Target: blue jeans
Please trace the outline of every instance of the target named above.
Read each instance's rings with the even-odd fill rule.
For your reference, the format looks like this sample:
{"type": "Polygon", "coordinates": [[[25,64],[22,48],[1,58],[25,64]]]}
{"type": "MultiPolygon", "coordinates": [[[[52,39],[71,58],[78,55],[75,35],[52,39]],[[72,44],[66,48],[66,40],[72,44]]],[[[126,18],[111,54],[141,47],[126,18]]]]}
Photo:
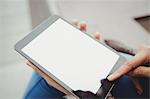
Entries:
{"type": "MultiPolygon", "coordinates": [[[[65,95],[61,92],[50,85],[38,74],[35,72],[34,72],[32,77],[26,90],[24,95],[23,99],[45,99],[60,98],[65,95]]],[[[116,83],[111,93],[113,94],[113,96],[121,98],[131,98],[129,99],[138,98],[148,98],[149,94],[149,83],[148,85],[149,81],[148,78],[140,78],[140,80],[142,84],[144,89],[144,93],[142,95],[138,95],[138,93],[137,93],[135,88],[132,82],[128,76],[124,76],[120,78],[116,83]]],[[[132,56],[125,54],[121,54],[124,56],[128,59],[131,59],[132,57],[132,56]]]]}

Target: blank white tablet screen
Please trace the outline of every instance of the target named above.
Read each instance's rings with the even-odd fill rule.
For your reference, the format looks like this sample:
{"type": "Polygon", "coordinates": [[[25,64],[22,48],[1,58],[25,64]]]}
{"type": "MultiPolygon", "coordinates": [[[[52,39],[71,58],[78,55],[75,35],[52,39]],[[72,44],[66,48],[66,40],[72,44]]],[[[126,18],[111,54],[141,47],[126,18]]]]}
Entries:
{"type": "Polygon", "coordinates": [[[106,77],[119,58],[119,55],[118,55],[99,43],[69,24],[63,20],[59,19],[55,22],[49,27],[39,35],[27,45],[22,49],[22,51],[34,60],[48,71],[52,73],[56,77],[67,85],[74,90],[88,90],[93,92],[96,93],[100,86],[100,80],[106,78],[106,77]]]}

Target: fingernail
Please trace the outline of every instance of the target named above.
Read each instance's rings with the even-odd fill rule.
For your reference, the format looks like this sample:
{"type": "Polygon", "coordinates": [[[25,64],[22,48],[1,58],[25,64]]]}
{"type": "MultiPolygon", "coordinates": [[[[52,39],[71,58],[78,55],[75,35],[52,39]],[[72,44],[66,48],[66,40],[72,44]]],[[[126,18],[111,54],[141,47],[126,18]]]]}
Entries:
{"type": "Polygon", "coordinates": [[[82,31],[86,31],[86,26],[87,28],[86,22],[81,22],[80,25],[80,30],[82,31]]]}
{"type": "Polygon", "coordinates": [[[94,35],[97,40],[100,40],[100,33],[99,32],[95,32],[94,35]]]}
{"type": "Polygon", "coordinates": [[[113,81],[116,76],[117,78],[118,73],[114,73],[110,75],[106,78],[110,81],[113,81]]]}
{"type": "Polygon", "coordinates": [[[110,75],[106,78],[110,81],[112,81],[113,75],[113,74],[110,75]]]}
{"type": "Polygon", "coordinates": [[[108,76],[107,79],[110,81],[112,81],[120,77],[121,76],[120,73],[116,72],[115,72],[114,73],[108,76]]]}
{"type": "Polygon", "coordinates": [[[72,21],[73,25],[77,26],[78,24],[78,20],[77,19],[73,19],[72,21]]]}

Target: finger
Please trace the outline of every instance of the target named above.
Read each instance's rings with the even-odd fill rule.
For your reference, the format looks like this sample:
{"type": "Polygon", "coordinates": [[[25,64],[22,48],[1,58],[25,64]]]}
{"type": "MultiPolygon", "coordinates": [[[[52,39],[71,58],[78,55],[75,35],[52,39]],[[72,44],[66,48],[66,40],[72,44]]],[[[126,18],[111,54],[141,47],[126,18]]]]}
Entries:
{"type": "Polygon", "coordinates": [[[133,69],[134,69],[141,64],[146,60],[146,56],[144,55],[142,54],[144,53],[138,53],[138,55],[137,53],[133,59],[122,66],[112,74],[108,76],[108,80],[111,81],[118,79],[119,77],[127,73],[133,69]]]}
{"type": "Polygon", "coordinates": [[[40,75],[47,80],[49,79],[49,76],[42,71],[36,66],[30,62],[28,62],[30,61],[26,62],[28,66],[29,66],[33,69],[40,75]]]}
{"type": "Polygon", "coordinates": [[[143,93],[143,89],[138,79],[134,77],[130,77],[135,87],[138,94],[141,95],[143,93]]]}
{"type": "Polygon", "coordinates": [[[139,66],[139,67],[130,72],[129,75],[135,77],[150,77],[150,67],[139,66]]]}
{"type": "Polygon", "coordinates": [[[51,84],[52,86],[55,86],[57,88],[59,85],[54,84],[56,82],[51,79],[51,78],[37,67],[35,65],[30,62],[28,60],[27,65],[29,65],[31,68],[34,69],[38,74],[41,75],[48,83],[51,84]],[[54,84],[54,85],[53,85],[54,84]]]}
{"type": "Polygon", "coordinates": [[[77,27],[78,27],[79,21],[77,19],[73,19],[72,22],[72,24],[77,27]]]}
{"type": "Polygon", "coordinates": [[[64,93],[68,95],[72,94],[66,90],[56,82],[50,77],[45,73],[38,68],[33,64],[31,62],[27,61],[26,64],[32,68],[40,75],[44,78],[47,82],[48,83],[52,86],[64,93]]]}
{"type": "Polygon", "coordinates": [[[82,31],[86,32],[87,28],[87,23],[83,21],[80,23],[80,27],[79,27],[81,31],[82,31]]]}
{"type": "Polygon", "coordinates": [[[98,40],[100,40],[101,39],[100,34],[99,32],[95,32],[94,34],[94,38],[98,40]]]}
{"type": "Polygon", "coordinates": [[[28,66],[32,66],[33,64],[31,62],[27,61],[26,63],[28,66]]]}
{"type": "Polygon", "coordinates": [[[39,74],[43,77],[45,77],[45,73],[43,72],[37,67],[33,64],[30,62],[28,61],[25,63],[33,69],[39,74]]]}

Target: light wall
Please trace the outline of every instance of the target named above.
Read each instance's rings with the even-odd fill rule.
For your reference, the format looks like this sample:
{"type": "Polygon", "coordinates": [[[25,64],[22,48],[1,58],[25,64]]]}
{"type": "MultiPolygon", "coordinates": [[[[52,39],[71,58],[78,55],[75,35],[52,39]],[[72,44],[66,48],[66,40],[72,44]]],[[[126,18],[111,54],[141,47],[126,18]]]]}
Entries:
{"type": "Polygon", "coordinates": [[[28,2],[28,0],[0,0],[0,19],[1,24],[0,25],[1,29],[0,30],[0,62],[0,66],[4,66],[9,64],[23,60],[23,58],[18,55],[20,54],[16,54],[15,50],[14,52],[14,45],[18,40],[22,38],[31,30],[30,17],[28,2]]]}

